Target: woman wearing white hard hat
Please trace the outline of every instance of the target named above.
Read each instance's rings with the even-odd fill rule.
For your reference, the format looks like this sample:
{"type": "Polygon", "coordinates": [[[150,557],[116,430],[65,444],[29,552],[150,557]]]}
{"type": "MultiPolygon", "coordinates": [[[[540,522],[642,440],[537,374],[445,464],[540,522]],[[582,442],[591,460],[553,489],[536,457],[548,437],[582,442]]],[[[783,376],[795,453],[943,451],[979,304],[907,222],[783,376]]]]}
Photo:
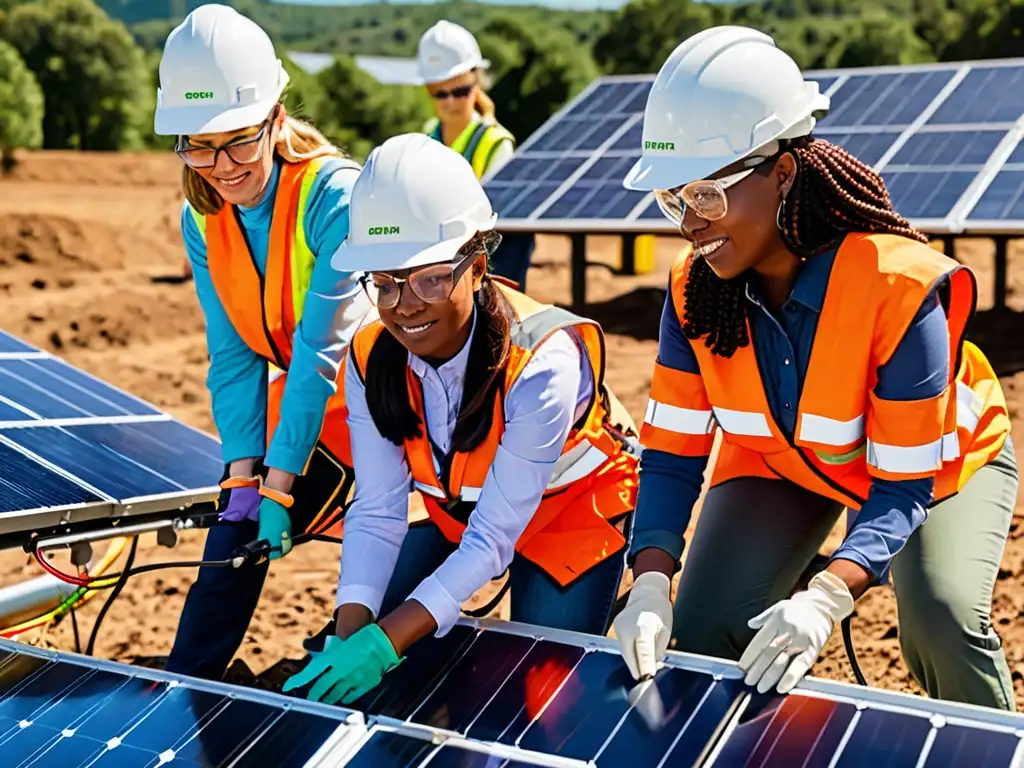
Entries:
{"type": "MultiPolygon", "coordinates": [[[[257,538],[269,542],[271,560],[288,554],[294,534],[310,528],[321,531],[333,524],[353,482],[343,401],[336,394],[335,380],[352,335],[372,307],[355,276],[332,269],[329,258],[349,232],[348,196],[360,169],[311,126],[288,115],[280,101],[289,78],[262,28],[228,6],[213,4],[199,6],[168,36],[160,64],[155,133],[177,136],[176,152],[184,162],[182,232],[206,323],[210,362],[208,384],[226,466],[220,503],[222,525],[209,530],[203,560],[221,560],[257,538]]],[[[220,677],[244,635],[259,596],[269,564],[238,569],[204,568],[188,596],[167,667],[172,671],[202,677],[220,677]]]]}
{"type": "MultiPolygon", "coordinates": [[[[487,72],[490,62],[483,58],[478,42],[466,28],[442,19],[423,34],[418,44],[418,65],[420,77],[433,101],[436,116],[425,125],[425,133],[465,156],[479,179],[492,178],[512,157],[515,144],[514,136],[497,121],[494,103],[487,94],[489,84],[487,72]]],[[[490,272],[514,281],[523,292],[535,240],[531,233],[510,233],[490,259],[490,272]]]]}
{"type": "Polygon", "coordinates": [[[881,177],[843,149],[812,135],[815,119],[830,103],[767,35],[740,27],[718,27],[697,34],[679,45],[657,76],[645,110],[642,156],[624,183],[631,189],[650,190],[693,248],[671,270],[648,409],[640,438],[645,448],[630,559],[636,584],[614,626],[627,664],[637,678],[650,675],[672,637],[675,649],[735,659],[757,690],[789,691],[813,665],[836,624],[852,614],[857,597],[893,574],[904,658],[917,681],[935,697],[1013,710],[1013,690],[1001,643],[990,619],[992,594],[1019,487],[1007,409],[998,380],[981,351],[963,338],[977,300],[972,272],[927,246],[927,238],[894,211],[881,177]],[[672,608],[669,583],[683,553],[683,537],[718,430],[722,439],[672,608]],[[847,536],[803,590],[795,587],[846,507],[847,536]]]}
{"type": "Polygon", "coordinates": [[[348,512],[338,592],[335,632],[309,665],[285,684],[286,692],[313,682],[308,698],[347,703],[373,688],[420,637],[447,634],[459,617],[461,606],[480,588],[509,569],[512,620],[604,635],[624,566],[623,551],[636,481],[633,445],[612,422],[603,374],[603,335],[599,325],[557,308],[537,303],[485,273],[486,259],[500,238],[493,230],[497,218],[470,165],[460,155],[419,133],[391,138],[371,154],[352,192],[350,236],[333,259],[337,270],[368,272],[364,280],[375,299],[381,321],[357,332],[347,359],[344,383],[355,469],[367,494],[358,491],[348,512]],[[411,483],[423,495],[433,525],[409,529],[404,502],[411,483]]]}

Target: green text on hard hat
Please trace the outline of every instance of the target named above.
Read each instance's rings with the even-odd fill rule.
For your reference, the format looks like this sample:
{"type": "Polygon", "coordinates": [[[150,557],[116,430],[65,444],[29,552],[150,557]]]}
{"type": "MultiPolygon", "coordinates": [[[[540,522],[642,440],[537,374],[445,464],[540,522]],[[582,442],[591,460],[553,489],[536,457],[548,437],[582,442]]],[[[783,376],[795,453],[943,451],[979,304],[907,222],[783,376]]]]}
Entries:
{"type": "Polygon", "coordinates": [[[397,226],[379,226],[377,227],[370,227],[368,230],[368,234],[372,236],[379,235],[398,235],[401,229],[397,226]]]}
{"type": "Polygon", "coordinates": [[[213,92],[199,91],[194,92],[186,92],[184,96],[186,100],[205,100],[214,98],[213,92]]]}
{"type": "Polygon", "coordinates": [[[675,146],[673,142],[666,142],[644,141],[644,150],[675,150],[675,146]]]}

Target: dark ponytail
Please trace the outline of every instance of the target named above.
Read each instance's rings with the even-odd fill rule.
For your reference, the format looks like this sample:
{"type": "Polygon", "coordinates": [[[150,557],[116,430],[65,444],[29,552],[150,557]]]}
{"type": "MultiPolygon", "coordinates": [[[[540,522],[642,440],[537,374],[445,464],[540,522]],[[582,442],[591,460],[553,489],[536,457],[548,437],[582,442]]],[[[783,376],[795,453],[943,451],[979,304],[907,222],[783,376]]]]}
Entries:
{"type": "MultiPolygon", "coordinates": [[[[495,282],[486,274],[474,298],[477,314],[476,327],[471,341],[463,390],[463,398],[452,439],[452,451],[467,452],[478,446],[486,437],[492,426],[495,398],[503,395],[503,384],[511,346],[512,309],[495,282]]],[[[405,439],[421,435],[422,422],[411,406],[406,376],[408,352],[391,333],[383,331],[374,346],[367,362],[365,381],[367,406],[376,427],[381,435],[396,445],[402,445],[405,439]]]]}

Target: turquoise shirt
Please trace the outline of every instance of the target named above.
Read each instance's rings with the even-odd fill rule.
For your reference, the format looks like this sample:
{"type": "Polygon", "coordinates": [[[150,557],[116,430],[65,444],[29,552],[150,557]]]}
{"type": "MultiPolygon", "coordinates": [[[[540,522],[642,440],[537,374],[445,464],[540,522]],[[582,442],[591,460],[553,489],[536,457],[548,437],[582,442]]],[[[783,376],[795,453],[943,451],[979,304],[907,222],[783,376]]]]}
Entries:
{"type": "MultiPolygon", "coordinates": [[[[281,406],[281,417],[268,450],[266,446],[267,416],[268,362],[248,347],[231,322],[215,290],[208,267],[206,244],[186,203],[182,215],[182,233],[200,304],[204,313],[210,362],[207,384],[211,394],[214,420],[221,440],[224,462],[265,455],[266,465],[295,474],[302,473],[321,431],[327,401],[336,391],[336,378],[349,342],[371,306],[358,281],[358,274],[339,272],[331,266],[331,257],[348,234],[350,193],[359,171],[331,158],[319,171],[308,196],[304,222],[307,245],[317,257],[300,322],[294,333],[292,355],[281,406]]],[[[240,222],[260,273],[265,275],[270,226],[281,161],[276,162],[264,198],[254,208],[238,207],[240,222]]]]}

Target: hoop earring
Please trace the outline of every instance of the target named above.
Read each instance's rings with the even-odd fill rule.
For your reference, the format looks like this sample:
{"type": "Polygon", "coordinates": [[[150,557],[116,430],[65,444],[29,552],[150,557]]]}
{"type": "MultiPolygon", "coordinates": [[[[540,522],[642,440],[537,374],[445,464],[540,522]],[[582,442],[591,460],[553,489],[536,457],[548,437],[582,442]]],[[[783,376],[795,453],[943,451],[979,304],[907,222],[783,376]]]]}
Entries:
{"type": "Polygon", "coordinates": [[[784,228],[783,222],[782,220],[784,211],[785,197],[783,197],[781,201],[777,210],[777,214],[776,219],[777,227],[781,233],[784,228]]]}

